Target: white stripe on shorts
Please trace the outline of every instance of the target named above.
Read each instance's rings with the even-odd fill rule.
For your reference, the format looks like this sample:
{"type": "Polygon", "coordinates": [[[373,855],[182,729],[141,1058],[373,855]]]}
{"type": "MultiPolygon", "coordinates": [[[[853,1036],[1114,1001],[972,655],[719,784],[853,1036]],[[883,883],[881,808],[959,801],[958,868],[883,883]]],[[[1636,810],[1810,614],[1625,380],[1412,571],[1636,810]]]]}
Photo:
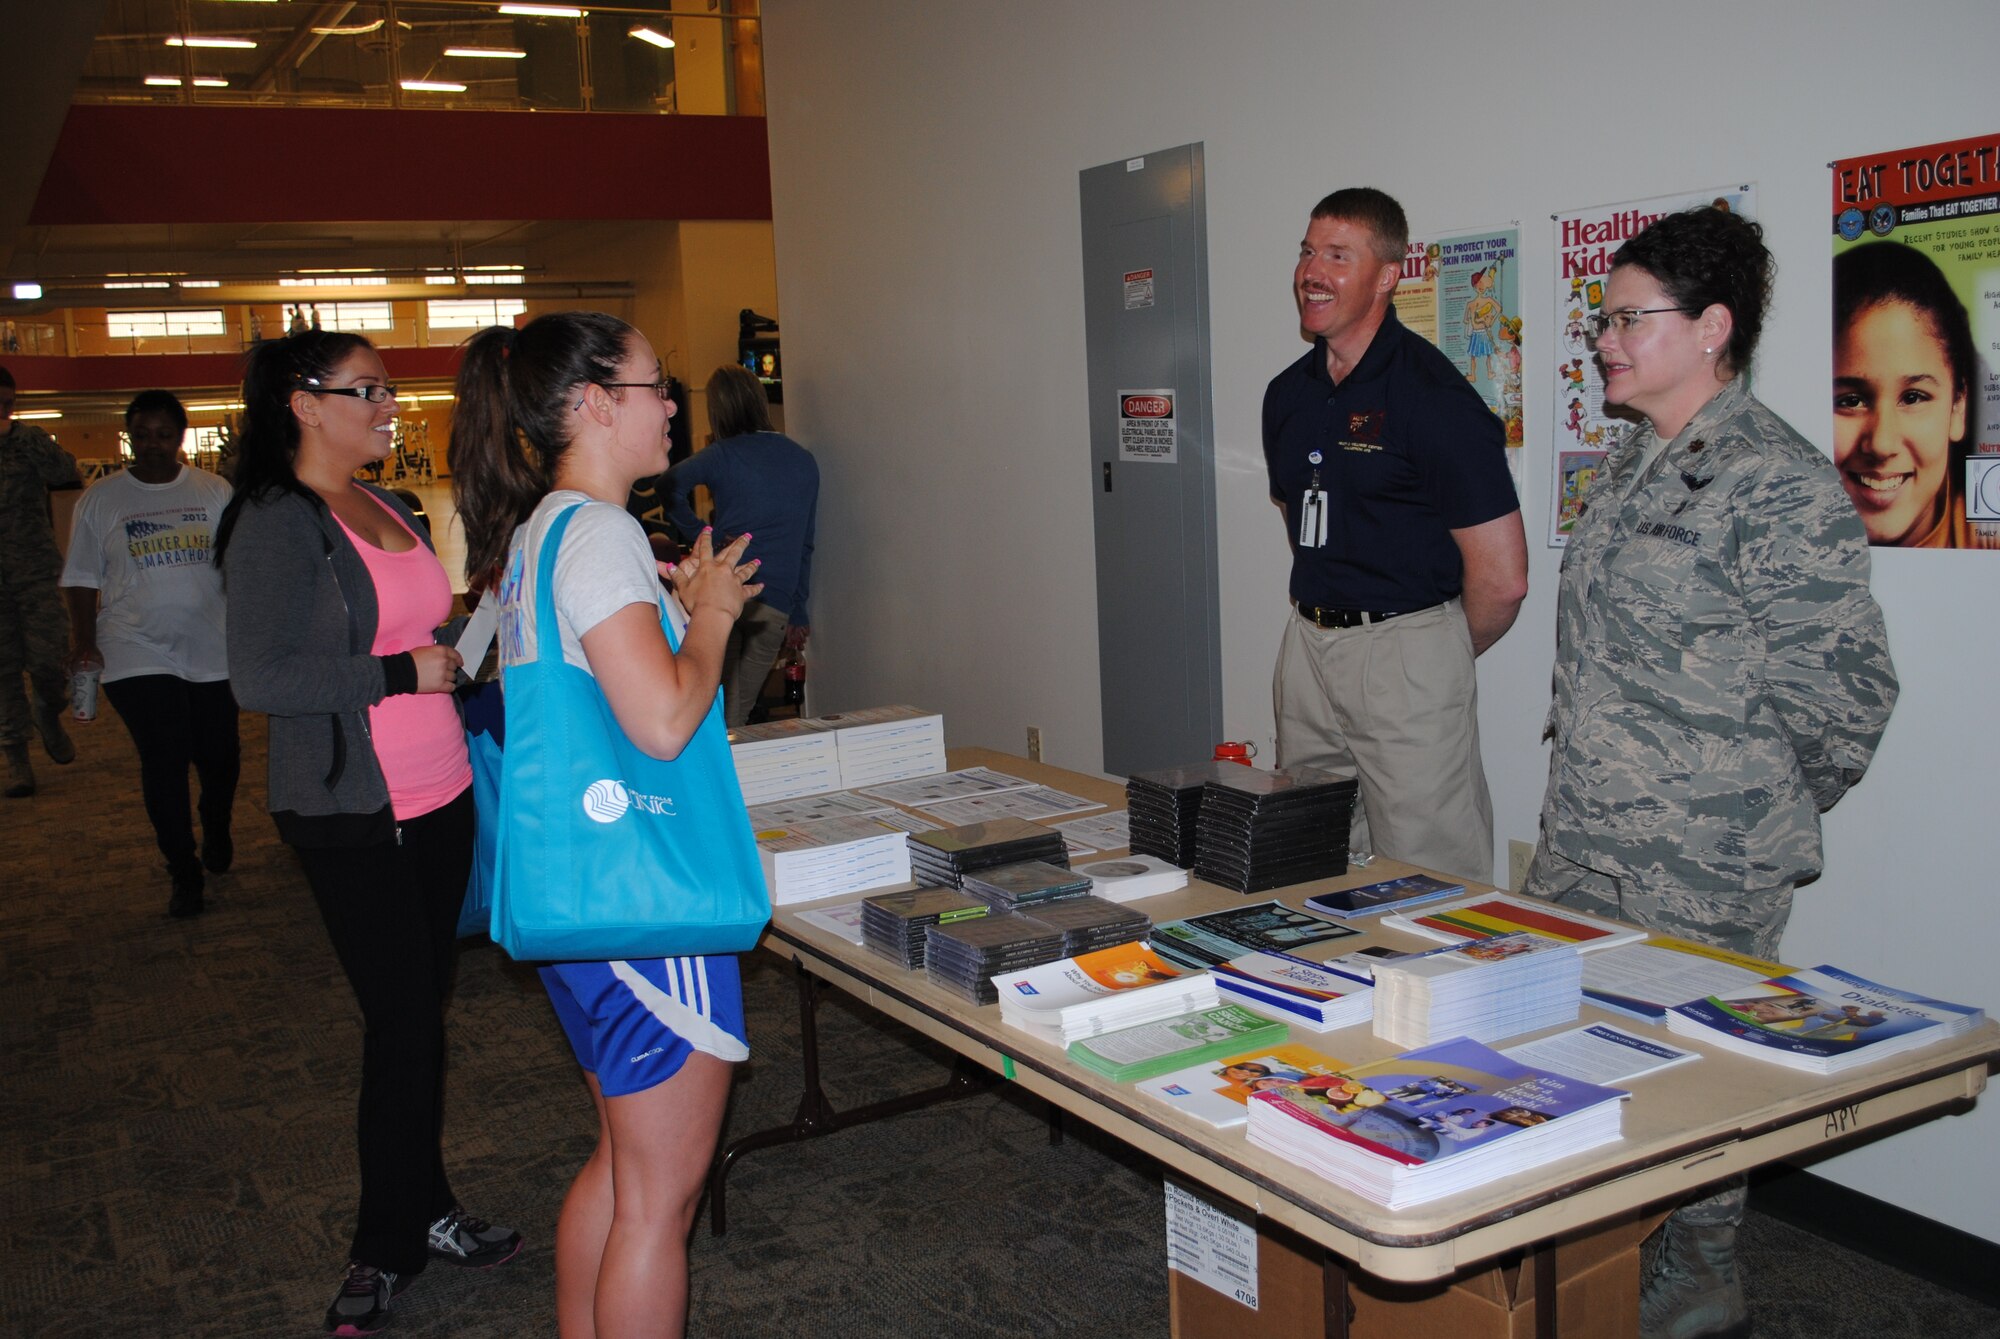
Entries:
{"type": "Polygon", "coordinates": [[[730,1063],[748,1059],[747,1045],[708,1018],[709,996],[704,960],[698,956],[665,959],[676,969],[670,975],[682,982],[692,977],[692,992],[681,986],[682,993],[691,995],[693,1002],[668,993],[622,960],[608,963],[615,977],[626,985],[653,1016],[696,1049],[730,1063]]]}

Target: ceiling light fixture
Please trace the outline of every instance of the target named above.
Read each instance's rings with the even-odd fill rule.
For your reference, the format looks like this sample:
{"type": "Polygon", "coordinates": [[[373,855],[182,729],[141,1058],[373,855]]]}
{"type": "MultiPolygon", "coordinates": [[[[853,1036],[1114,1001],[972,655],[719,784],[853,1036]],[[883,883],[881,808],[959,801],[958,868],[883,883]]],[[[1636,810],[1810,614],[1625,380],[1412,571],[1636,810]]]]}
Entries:
{"type": "Polygon", "coordinates": [[[15,300],[24,301],[39,300],[43,295],[43,290],[41,284],[30,282],[19,282],[12,285],[12,294],[15,300]]]}
{"type": "Polygon", "coordinates": [[[587,11],[576,7],[535,4],[502,4],[498,6],[498,13],[512,15],[550,17],[581,18],[586,16],[587,11]]]}
{"type": "Polygon", "coordinates": [[[497,59],[524,59],[527,54],[524,49],[492,47],[456,46],[444,48],[443,55],[450,57],[497,59]]]}
{"type": "MultiPolygon", "coordinates": [[[[151,75],[144,78],[144,85],[159,87],[181,87],[183,80],[177,76],[151,75]]],[[[192,83],[198,87],[228,87],[229,81],[224,78],[196,76],[192,83]]]]}
{"type": "Polygon", "coordinates": [[[442,92],[464,92],[468,88],[465,84],[456,82],[414,79],[405,79],[400,82],[400,88],[409,91],[442,92]]]}
{"type": "Polygon", "coordinates": [[[213,403],[198,403],[188,404],[183,407],[190,413],[221,412],[241,410],[247,406],[241,402],[215,402],[213,403]]]}
{"type": "Polygon", "coordinates": [[[12,415],[13,418],[21,420],[48,420],[59,419],[63,417],[63,412],[58,410],[31,410],[17,412],[12,415]]]}
{"type": "MultiPolygon", "coordinates": [[[[324,36],[359,36],[377,31],[384,26],[385,20],[378,19],[368,23],[351,25],[317,26],[311,28],[312,34],[324,36]]],[[[399,23],[399,27],[408,28],[409,24],[399,23]]]]}
{"type": "Polygon", "coordinates": [[[165,44],[170,47],[207,48],[253,50],[257,45],[256,41],[240,38],[197,36],[170,36],[165,39],[165,44]]]}
{"type": "Polygon", "coordinates": [[[641,24],[632,26],[628,31],[629,36],[662,49],[673,49],[676,44],[672,37],[663,34],[650,27],[641,24]]]}

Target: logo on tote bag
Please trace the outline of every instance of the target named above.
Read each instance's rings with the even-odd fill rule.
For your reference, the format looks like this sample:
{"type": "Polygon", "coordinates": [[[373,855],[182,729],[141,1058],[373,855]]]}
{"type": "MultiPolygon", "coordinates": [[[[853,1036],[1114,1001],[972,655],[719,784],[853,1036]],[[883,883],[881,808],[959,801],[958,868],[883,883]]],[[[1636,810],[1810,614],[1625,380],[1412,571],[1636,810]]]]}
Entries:
{"type": "Polygon", "coordinates": [[[595,781],[584,792],[582,806],[586,816],[599,823],[606,824],[614,822],[625,814],[631,806],[631,796],[622,782],[611,779],[595,781]]]}
{"type": "Polygon", "coordinates": [[[670,817],[677,817],[672,796],[649,795],[631,791],[619,780],[603,778],[587,787],[582,798],[582,808],[588,817],[602,825],[616,822],[635,806],[645,813],[670,817]]]}

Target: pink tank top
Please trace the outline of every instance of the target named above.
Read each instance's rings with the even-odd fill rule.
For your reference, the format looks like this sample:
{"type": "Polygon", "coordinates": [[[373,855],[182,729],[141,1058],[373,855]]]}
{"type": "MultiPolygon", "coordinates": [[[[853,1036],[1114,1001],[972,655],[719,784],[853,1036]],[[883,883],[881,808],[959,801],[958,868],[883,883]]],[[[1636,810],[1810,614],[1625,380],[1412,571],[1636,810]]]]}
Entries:
{"type": "MultiPolygon", "coordinates": [[[[454,799],[472,783],[464,727],[451,695],[439,693],[390,695],[370,708],[370,725],[375,751],[389,790],[395,817],[400,821],[429,813],[454,799]]],[[[379,549],[341,523],[370,574],[378,602],[378,626],[371,652],[381,657],[432,644],[434,629],[451,615],[453,596],[444,568],[429,548],[411,531],[414,547],[398,554],[379,549]]],[[[382,507],[407,532],[409,528],[391,508],[382,507]]]]}

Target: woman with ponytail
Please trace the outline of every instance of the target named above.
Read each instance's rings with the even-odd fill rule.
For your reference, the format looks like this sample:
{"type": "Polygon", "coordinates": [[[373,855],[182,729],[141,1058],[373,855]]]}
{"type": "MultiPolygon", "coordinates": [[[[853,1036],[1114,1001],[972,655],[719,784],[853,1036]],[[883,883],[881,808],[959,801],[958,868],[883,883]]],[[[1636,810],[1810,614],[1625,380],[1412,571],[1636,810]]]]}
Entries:
{"type": "Polygon", "coordinates": [[[235,492],[219,523],[215,550],[226,581],[228,670],[241,706],[269,714],[269,805],[280,834],[296,851],[338,957],[360,1005],[365,1027],[358,1115],[361,1196],[348,1262],[324,1325],[334,1335],[371,1335],[387,1323],[390,1301],[432,1260],[484,1269],[512,1258],[520,1235],[467,1214],[453,1196],[442,1162],[445,1044],[443,1013],[455,959],[457,921],[471,863],[474,821],[465,738],[451,697],[461,658],[433,637],[452,609],[452,588],[423,525],[391,494],[356,481],[355,472],[391,453],[399,407],[380,356],[361,336],[313,330],[257,345],[249,355],[235,492]]]}
{"type": "MultiPolygon", "coordinates": [[[[646,534],[623,507],[635,481],[666,469],[672,404],[652,347],[639,332],[607,314],[570,312],[541,316],[519,331],[491,327],[469,341],[459,380],[449,455],[455,499],[467,540],[469,574],[501,573],[500,650],[504,667],[533,661],[544,638],[558,638],[564,660],[591,675],[623,734],[644,754],[673,760],[701,730],[722,730],[714,709],[725,643],[746,600],[758,593],[755,562],[743,562],[748,534],[716,554],[706,531],[678,567],[656,565],[646,534]],[[542,554],[553,528],[558,536],[551,579],[554,626],[542,626],[536,613],[542,554]],[[680,642],[674,651],[662,626],[659,575],[671,575],[677,597],[664,601],[680,642]]],[[[545,966],[541,979],[584,1070],[599,1122],[599,1141],[566,1197],[557,1232],[557,1317],[562,1339],[680,1336],[687,1313],[687,1241],[722,1119],[734,1063],[747,1058],[737,959],[721,955],[545,966]]],[[[536,724],[509,719],[510,737],[536,724]]]]}

